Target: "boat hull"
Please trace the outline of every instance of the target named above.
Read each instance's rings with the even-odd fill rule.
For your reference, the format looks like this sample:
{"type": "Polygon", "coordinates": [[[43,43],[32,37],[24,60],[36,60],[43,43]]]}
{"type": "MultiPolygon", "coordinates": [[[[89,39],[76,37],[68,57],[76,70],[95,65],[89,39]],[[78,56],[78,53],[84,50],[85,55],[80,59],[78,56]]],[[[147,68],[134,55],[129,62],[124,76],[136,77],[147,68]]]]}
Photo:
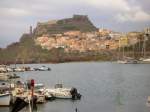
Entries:
{"type": "Polygon", "coordinates": [[[81,95],[77,92],[76,88],[56,88],[54,89],[49,89],[47,90],[49,94],[58,99],[71,99],[76,100],[81,98],[81,95]]]}
{"type": "Polygon", "coordinates": [[[10,105],[10,101],[11,97],[10,94],[0,94],[0,106],[9,106],[10,105]]]}
{"type": "Polygon", "coordinates": [[[72,97],[72,95],[70,93],[70,89],[62,88],[57,88],[55,89],[48,89],[48,93],[54,97],[60,99],[71,99],[72,97]]]}

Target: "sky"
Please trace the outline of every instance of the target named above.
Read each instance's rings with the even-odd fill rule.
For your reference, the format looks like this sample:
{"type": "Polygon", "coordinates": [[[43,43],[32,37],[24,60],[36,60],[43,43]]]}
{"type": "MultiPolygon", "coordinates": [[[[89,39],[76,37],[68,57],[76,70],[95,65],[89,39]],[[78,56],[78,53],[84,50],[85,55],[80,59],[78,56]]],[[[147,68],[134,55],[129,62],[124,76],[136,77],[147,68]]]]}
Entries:
{"type": "Polygon", "coordinates": [[[5,47],[9,44],[13,42],[17,42],[23,33],[25,33],[29,32],[29,26],[31,25],[34,27],[36,27],[37,22],[42,22],[50,20],[54,20],[58,19],[69,18],[74,14],[88,15],[88,16],[95,26],[99,28],[106,28],[110,29],[114,31],[122,32],[137,31],[141,31],[145,28],[150,26],[150,0],[0,0],[0,47],[5,47]]]}

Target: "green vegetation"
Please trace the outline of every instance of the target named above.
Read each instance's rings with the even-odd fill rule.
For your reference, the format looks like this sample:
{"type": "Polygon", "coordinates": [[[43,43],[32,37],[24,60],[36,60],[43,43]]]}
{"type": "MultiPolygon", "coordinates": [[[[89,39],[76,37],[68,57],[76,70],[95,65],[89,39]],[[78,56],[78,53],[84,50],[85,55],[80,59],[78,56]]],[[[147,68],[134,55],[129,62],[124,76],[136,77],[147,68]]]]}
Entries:
{"type": "Polygon", "coordinates": [[[45,49],[42,49],[40,46],[36,45],[35,46],[34,40],[31,35],[27,34],[24,34],[21,38],[19,43],[14,43],[8,46],[7,48],[3,49],[0,50],[0,62],[1,64],[20,63],[46,63],[50,62],[55,63],[65,62],[76,61],[97,61],[101,60],[105,61],[107,60],[111,60],[111,55],[107,52],[103,53],[99,53],[91,52],[85,53],[75,52],[65,53],[63,48],[53,48],[53,49],[49,51],[45,49]]]}

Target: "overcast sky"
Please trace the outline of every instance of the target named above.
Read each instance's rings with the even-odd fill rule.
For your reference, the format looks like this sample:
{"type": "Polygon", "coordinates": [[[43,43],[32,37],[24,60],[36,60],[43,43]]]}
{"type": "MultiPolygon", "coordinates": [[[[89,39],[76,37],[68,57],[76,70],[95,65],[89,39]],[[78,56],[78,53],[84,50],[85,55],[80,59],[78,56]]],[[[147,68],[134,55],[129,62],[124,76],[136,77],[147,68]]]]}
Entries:
{"type": "Polygon", "coordinates": [[[5,47],[12,42],[18,41],[21,36],[24,32],[28,32],[30,24],[31,25],[35,27],[37,22],[40,21],[45,21],[49,20],[67,18],[72,17],[73,14],[79,14],[88,15],[88,16],[97,28],[106,28],[111,29],[115,31],[120,31],[124,32],[131,31],[140,31],[144,29],[142,28],[149,27],[150,25],[150,0],[0,0],[0,47],[5,47]]]}

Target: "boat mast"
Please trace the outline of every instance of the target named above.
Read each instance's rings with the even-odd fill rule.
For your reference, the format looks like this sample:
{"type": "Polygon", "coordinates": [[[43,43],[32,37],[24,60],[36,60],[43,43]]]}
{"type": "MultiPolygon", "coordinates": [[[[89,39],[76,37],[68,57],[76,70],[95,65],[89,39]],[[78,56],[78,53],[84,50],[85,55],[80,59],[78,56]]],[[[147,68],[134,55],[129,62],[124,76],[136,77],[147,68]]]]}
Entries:
{"type": "Polygon", "coordinates": [[[146,58],[146,35],[144,33],[144,37],[143,50],[143,57],[146,58]]]}
{"type": "Polygon", "coordinates": [[[144,33],[144,37],[143,48],[143,55],[145,59],[146,57],[146,42],[148,39],[150,32],[150,28],[146,28],[148,29],[145,29],[144,33]]]}
{"type": "Polygon", "coordinates": [[[123,60],[125,57],[124,48],[125,46],[123,44],[123,60]]]}
{"type": "Polygon", "coordinates": [[[135,45],[134,43],[132,47],[133,49],[133,57],[135,60],[135,45]]]}
{"type": "Polygon", "coordinates": [[[118,60],[120,60],[120,38],[118,44],[119,44],[118,47],[118,60]]]}

